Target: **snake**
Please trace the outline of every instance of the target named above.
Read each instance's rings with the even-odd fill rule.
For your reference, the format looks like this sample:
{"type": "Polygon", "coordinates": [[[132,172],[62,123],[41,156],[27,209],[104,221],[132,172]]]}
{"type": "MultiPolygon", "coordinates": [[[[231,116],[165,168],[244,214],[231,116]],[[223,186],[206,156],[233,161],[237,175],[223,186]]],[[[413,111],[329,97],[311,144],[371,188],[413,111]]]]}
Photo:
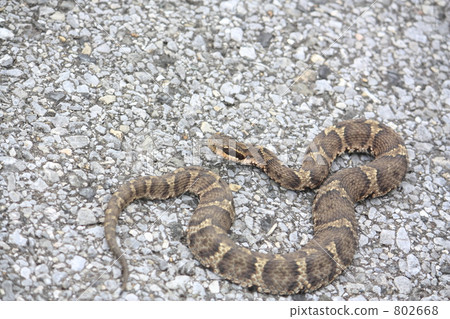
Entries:
{"type": "Polygon", "coordinates": [[[330,283],[351,264],[357,247],[358,237],[355,203],[367,198],[382,196],[400,185],[407,172],[408,162],[407,150],[403,139],[390,127],[377,121],[369,119],[354,119],[340,122],[321,131],[307,148],[300,169],[293,169],[283,164],[274,153],[264,146],[245,144],[220,133],[214,134],[208,141],[209,149],[227,160],[259,168],[283,188],[297,191],[311,189],[316,191],[312,206],[313,238],[296,251],[277,254],[254,251],[240,245],[230,238],[229,231],[235,217],[235,212],[231,188],[217,173],[199,166],[186,166],[160,176],[142,176],[122,184],[109,200],[105,213],[104,227],[106,240],[114,256],[122,267],[122,289],[126,291],[129,272],[127,261],[116,240],[116,228],[119,216],[126,206],[137,199],[162,200],[188,193],[198,197],[198,203],[187,226],[187,244],[195,258],[203,265],[224,278],[244,287],[253,287],[263,293],[286,295],[310,292],[330,283]],[[344,152],[363,152],[372,156],[373,160],[361,166],[342,169],[328,177],[333,160],[344,152]]]}

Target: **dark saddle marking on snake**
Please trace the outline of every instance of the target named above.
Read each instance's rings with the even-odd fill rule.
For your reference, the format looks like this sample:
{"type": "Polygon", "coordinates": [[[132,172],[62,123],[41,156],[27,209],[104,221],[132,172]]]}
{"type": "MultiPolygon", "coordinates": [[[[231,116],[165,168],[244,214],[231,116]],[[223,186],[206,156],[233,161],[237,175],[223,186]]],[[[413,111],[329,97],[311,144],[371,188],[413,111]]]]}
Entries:
{"type": "Polygon", "coordinates": [[[398,186],[406,174],[408,162],[406,149],[402,138],[387,126],[372,120],[359,119],[341,122],[322,131],[313,141],[307,149],[301,168],[297,171],[287,167],[279,161],[274,153],[263,147],[243,144],[218,133],[209,142],[210,149],[227,159],[258,167],[283,187],[294,190],[313,189],[321,185],[315,197],[312,209],[314,228],[314,238],[296,252],[283,254],[265,254],[252,251],[238,245],[230,239],[227,233],[235,217],[232,195],[228,185],[217,174],[200,167],[184,167],[162,176],[141,177],[123,184],[111,198],[105,212],[105,236],[111,250],[122,266],[123,286],[125,290],[129,274],[127,262],[116,241],[116,227],[120,213],[130,203],[138,198],[163,199],[178,196],[186,192],[199,196],[199,202],[189,223],[187,234],[188,244],[193,254],[202,264],[221,276],[245,287],[256,286],[258,291],[276,294],[290,294],[311,291],[329,283],[351,263],[356,249],[358,238],[354,203],[369,197],[381,196],[398,186]],[[333,160],[344,151],[367,152],[375,158],[366,165],[341,170],[326,179],[333,160]]]}

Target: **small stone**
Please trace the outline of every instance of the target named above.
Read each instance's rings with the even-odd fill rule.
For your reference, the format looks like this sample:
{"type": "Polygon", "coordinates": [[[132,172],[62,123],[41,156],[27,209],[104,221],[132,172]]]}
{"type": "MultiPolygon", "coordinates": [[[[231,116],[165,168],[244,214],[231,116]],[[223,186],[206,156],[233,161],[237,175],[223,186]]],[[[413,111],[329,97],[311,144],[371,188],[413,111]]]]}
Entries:
{"type": "Polygon", "coordinates": [[[60,101],[66,96],[64,92],[60,91],[54,91],[47,94],[47,97],[52,100],[55,101],[59,102],[60,101]]]}
{"type": "Polygon", "coordinates": [[[202,122],[201,124],[201,128],[202,132],[207,133],[215,133],[214,129],[212,127],[209,123],[205,122],[202,122]]]}
{"type": "Polygon", "coordinates": [[[44,210],[44,214],[49,220],[53,222],[57,220],[60,216],[60,212],[55,209],[54,207],[50,206],[45,209],[44,210]]]}
{"type": "Polygon", "coordinates": [[[273,37],[273,35],[271,33],[263,32],[258,36],[258,41],[262,46],[264,48],[268,48],[270,45],[271,40],[273,37]]]}
{"type": "Polygon", "coordinates": [[[331,70],[328,66],[324,65],[321,65],[318,70],[318,75],[320,79],[325,79],[331,74],[331,70]]]}
{"type": "Polygon", "coordinates": [[[82,54],[89,55],[91,55],[92,51],[92,48],[89,43],[85,42],[87,43],[84,43],[84,46],[82,50],[82,54]]]}
{"type": "Polygon", "coordinates": [[[176,71],[180,77],[180,78],[184,80],[186,77],[186,70],[183,65],[180,64],[176,66],[176,71]]]}
{"type": "Polygon", "coordinates": [[[380,105],[378,108],[378,113],[380,116],[381,117],[386,120],[391,120],[395,118],[395,114],[394,114],[389,106],[390,105],[380,105]]]}
{"type": "Polygon", "coordinates": [[[361,247],[365,245],[369,242],[369,238],[367,236],[363,235],[361,235],[359,241],[359,246],[361,247]]]}
{"type": "Polygon", "coordinates": [[[0,74],[12,77],[20,77],[25,73],[19,69],[8,69],[6,70],[2,70],[0,73],[0,74]]]}
{"type": "Polygon", "coordinates": [[[410,280],[407,277],[403,276],[399,276],[394,279],[394,282],[400,293],[408,295],[411,292],[412,288],[412,284],[410,280]]]}
{"type": "Polygon", "coordinates": [[[86,136],[82,136],[78,135],[76,136],[72,136],[66,137],[66,139],[69,143],[71,146],[71,147],[76,149],[78,148],[82,148],[88,145],[90,141],[88,137],[86,136]]]}
{"type": "Polygon", "coordinates": [[[142,83],[147,83],[153,80],[153,77],[147,72],[136,72],[135,75],[138,80],[142,83]]]}
{"type": "Polygon", "coordinates": [[[225,82],[220,88],[220,93],[224,96],[231,96],[240,93],[241,87],[238,85],[234,85],[233,83],[229,82],[225,82]]]}
{"type": "Polygon", "coordinates": [[[94,189],[90,187],[88,187],[80,189],[79,194],[85,198],[87,199],[91,199],[95,196],[96,192],[95,189],[94,189]]]}
{"type": "Polygon", "coordinates": [[[32,102],[31,104],[35,113],[40,116],[44,116],[47,112],[47,110],[38,103],[36,102],[32,102]]]}
{"type": "Polygon", "coordinates": [[[166,225],[173,223],[176,223],[178,220],[177,214],[175,213],[163,213],[165,214],[161,214],[160,217],[161,223],[165,224],[166,225]]]}
{"type": "Polygon", "coordinates": [[[86,259],[80,256],[75,256],[69,263],[70,265],[72,270],[78,272],[84,269],[86,263],[86,259]]]}
{"type": "Polygon", "coordinates": [[[321,56],[317,54],[313,54],[311,57],[311,62],[315,63],[316,64],[320,64],[320,65],[324,63],[326,59],[321,56]]]}
{"type": "Polygon", "coordinates": [[[240,190],[242,186],[237,184],[229,184],[229,187],[232,192],[236,192],[240,190]]]}
{"type": "Polygon", "coordinates": [[[97,223],[97,220],[94,213],[93,214],[92,210],[85,208],[80,208],[78,212],[77,219],[77,223],[80,225],[89,225],[97,223]]]}
{"type": "Polygon", "coordinates": [[[411,254],[407,256],[407,269],[410,274],[414,276],[415,275],[419,273],[421,269],[420,263],[417,257],[411,254]]]}
{"type": "Polygon", "coordinates": [[[269,96],[272,101],[272,102],[275,106],[279,106],[282,102],[283,100],[281,96],[277,94],[269,94],[269,96]]]}
{"type": "Polygon", "coordinates": [[[61,12],[58,11],[56,12],[49,17],[52,19],[58,21],[65,21],[65,14],[61,12]]]}
{"type": "Polygon", "coordinates": [[[317,94],[322,94],[326,92],[333,92],[333,88],[330,84],[328,80],[321,79],[323,80],[318,80],[315,82],[315,86],[314,89],[317,94]]]}
{"type": "Polygon", "coordinates": [[[63,89],[68,93],[69,93],[69,94],[74,92],[75,90],[74,84],[72,82],[68,81],[64,81],[62,87],[63,85],[63,89]]]}
{"type": "Polygon", "coordinates": [[[126,246],[131,248],[133,251],[138,250],[142,243],[134,238],[126,238],[124,242],[126,246]]]}
{"type": "Polygon", "coordinates": [[[60,128],[69,126],[70,120],[68,117],[57,114],[57,115],[52,118],[50,118],[50,120],[53,124],[55,127],[60,128]]]}
{"type": "Polygon", "coordinates": [[[401,249],[403,252],[408,253],[410,250],[410,246],[411,246],[409,238],[405,228],[403,227],[402,227],[398,230],[397,234],[396,243],[400,250],[401,249]]]}
{"type": "Polygon", "coordinates": [[[69,275],[65,272],[61,272],[57,270],[55,270],[52,275],[52,279],[54,283],[58,285],[61,284],[62,280],[66,278],[69,275]]]}
{"type": "Polygon", "coordinates": [[[11,301],[16,300],[12,287],[13,287],[12,283],[10,280],[6,280],[0,284],[4,292],[4,296],[2,298],[3,301],[11,301]]]}
{"type": "Polygon", "coordinates": [[[144,237],[147,241],[152,242],[154,238],[152,233],[146,232],[145,234],[144,232],[144,237]]]}
{"type": "Polygon", "coordinates": [[[38,277],[43,275],[48,274],[49,270],[48,266],[46,264],[42,264],[37,266],[36,265],[35,272],[36,276],[38,276],[38,277]]]}
{"type": "Polygon", "coordinates": [[[231,106],[235,104],[235,99],[233,97],[227,96],[224,99],[225,106],[226,105],[231,106]]]}
{"type": "Polygon", "coordinates": [[[197,35],[192,42],[192,45],[197,48],[203,48],[201,47],[205,46],[205,42],[202,36],[198,35],[197,35]]]}
{"type": "Polygon", "coordinates": [[[110,47],[107,43],[104,43],[102,44],[96,48],[96,51],[100,53],[104,53],[107,54],[111,52],[111,48],[110,47]]]}
{"type": "Polygon", "coordinates": [[[73,152],[71,151],[73,150],[69,149],[65,148],[67,149],[61,149],[60,152],[62,154],[64,154],[68,156],[71,156],[73,152]]]}
{"type": "Polygon", "coordinates": [[[130,293],[126,295],[125,299],[128,301],[137,301],[139,300],[137,296],[134,294],[132,293],[130,293]]]}
{"type": "MultiPolygon", "coordinates": [[[[28,78],[24,83],[23,81],[23,85],[25,88],[32,89],[35,87],[36,83],[35,79],[34,79],[30,77],[31,78],[28,78]]],[[[17,89],[19,89],[18,87],[17,89]]]]}
{"type": "Polygon", "coordinates": [[[420,125],[416,128],[415,137],[416,139],[422,142],[428,142],[432,140],[433,139],[433,135],[431,133],[425,125],[420,125]]]}
{"type": "Polygon", "coordinates": [[[128,134],[130,130],[130,126],[128,125],[120,125],[119,128],[120,131],[126,134],[127,132],[128,134]]]}
{"type": "Polygon", "coordinates": [[[19,202],[21,198],[20,193],[19,193],[15,191],[10,191],[9,194],[9,198],[10,198],[12,202],[19,202]]]}
{"type": "Polygon", "coordinates": [[[169,41],[167,44],[167,48],[171,51],[176,52],[178,51],[178,47],[175,41],[169,41]]]}
{"type": "Polygon", "coordinates": [[[419,29],[415,27],[410,27],[404,31],[405,36],[410,39],[414,41],[422,43],[426,43],[427,41],[427,36],[423,34],[422,30],[419,29]]]}
{"type": "MultiPolygon", "coordinates": [[[[86,233],[87,233],[96,237],[97,238],[103,238],[104,236],[104,227],[102,226],[94,226],[96,227],[91,227],[87,229],[86,228],[86,233]]],[[[95,256],[96,254],[95,250],[94,250],[91,255],[95,256]]]]}
{"type": "Polygon", "coordinates": [[[382,290],[380,286],[376,286],[376,285],[372,287],[372,291],[378,295],[379,297],[381,294],[382,290]]]}
{"type": "Polygon", "coordinates": [[[247,228],[252,229],[253,229],[253,226],[254,222],[253,218],[247,215],[244,218],[245,223],[247,227],[247,228]]]}
{"type": "MultiPolygon", "coordinates": [[[[96,118],[100,116],[103,112],[103,108],[98,105],[93,105],[90,109],[91,116],[92,118],[96,118]]],[[[105,132],[102,132],[98,131],[103,134],[105,132]]]]}
{"type": "Polygon", "coordinates": [[[200,95],[198,94],[192,94],[192,95],[189,102],[191,108],[195,110],[195,109],[199,109],[202,105],[202,99],[200,95]]]}
{"type": "Polygon", "coordinates": [[[299,240],[298,236],[298,232],[296,231],[292,232],[289,236],[289,241],[292,243],[298,242],[299,240]]]}
{"type": "Polygon", "coordinates": [[[346,284],[345,287],[349,294],[359,294],[365,291],[365,287],[364,284],[358,283],[352,283],[350,282],[346,284]]]}
{"type": "Polygon", "coordinates": [[[123,138],[123,132],[119,130],[110,129],[110,133],[116,137],[120,140],[124,139],[123,138]]]}
{"type": "Polygon", "coordinates": [[[247,58],[251,60],[255,60],[257,56],[254,48],[252,47],[241,47],[239,51],[239,53],[242,57],[247,58]]]}
{"type": "Polygon", "coordinates": [[[230,0],[226,1],[221,1],[220,4],[220,9],[226,11],[234,11],[239,2],[239,0],[230,0]]]}
{"type": "Polygon", "coordinates": [[[193,295],[205,296],[205,290],[203,286],[199,283],[198,282],[194,282],[192,290],[193,295]]]}
{"type": "Polygon", "coordinates": [[[168,262],[163,259],[162,258],[159,262],[159,266],[158,264],[160,270],[162,271],[166,271],[167,270],[169,266],[168,262]]]}
{"type": "Polygon", "coordinates": [[[358,296],[352,297],[347,300],[351,301],[367,301],[367,300],[364,296],[360,295],[358,296]]]}
{"type": "MultiPolygon", "coordinates": [[[[79,23],[78,21],[73,14],[69,13],[68,13],[66,17],[66,20],[69,25],[74,29],[78,29],[79,27],[79,23]]],[[[66,3],[70,1],[65,1],[66,3]]],[[[73,10],[71,9],[70,9],[68,10],[73,10]]]]}
{"type": "Polygon", "coordinates": [[[20,231],[17,229],[10,235],[9,236],[9,242],[18,246],[25,246],[27,243],[27,239],[21,235],[20,231]]]}
{"type": "Polygon", "coordinates": [[[107,280],[105,283],[106,288],[110,291],[114,291],[119,288],[120,284],[117,280],[107,280]]]}
{"type": "Polygon", "coordinates": [[[209,288],[210,292],[214,294],[218,294],[220,291],[219,281],[218,280],[214,280],[209,286],[209,288]]]}
{"type": "Polygon", "coordinates": [[[8,67],[12,65],[13,63],[13,59],[11,55],[7,54],[3,55],[5,56],[0,57],[0,65],[4,67],[8,67]]]}
{"type": "Polygon", "coordinates": [[[416,142],[415,144],[416,150],[425,153],[429,153],[435,147],[434,144],[421,142],[416,142]]]}
{"type": "Polygon", "coordinates": [[[395,231],[389,230],[382,230],[380,234],[380,243],[383,245],[392,245],[394,244],[395,236],[395,231]]]}
{"type": "Polygon", "coordinates": [[[439,237],[437,237],[433,239],[433,242],[437,245],[441,246],[448,250],[450,250],[450,240],[446,240],[446,239],[439,237]]]}
{"type": "Polygon", "coordinates": [[[14,37],[14,33],[10,30],[5,28],[0,28],[0,39],[4,40],[8,40],[13,38],[14,37]]]}
{"type": "Polygon", "coordinates": [[[176,276],[174,280],[168,282],[166,286],[170,289],[174,290],[177,289],[181,288],[185,288],[186,284],[191,280],[190,276],[182,275],[178,276],[176,276]]]}
{"type": "Polygon", "coordinates": [[[48,186],[42,178],[38,178],[32,185],[31,183],[31,188],[37,191],[42,192],[48,188],[48,186]]]}
{"type": "Polygon", "coordinates": [[[20,275],[25,278],[28,279],[29,279],[30,275],[31,275],[31,271],[30,268],[26,267],[22,268],[20,271],[20,275]]]}
{"type": "Polygon", "coordinates": [[[239,43],[242,41],[243,35],[243,30],[241,28],[235,27],[230,30],[230,38],[235,41],[239,43]]]}
{"type": "Polygon", "coordinates": [[[57,81],[56,79],[56,83],[59,83],[70,79],[71,75],[71,72],[68,70],[64,71],[59,74],[57,81]]]}
{"type": "Polygon", "coordinates": [[[79,85],[77,88],[77,93],[86,94],[90,93],[89,92],[89,88],[88,86],[83,84],[84,85],[79,85]]]}
{"type": "Polygon", "coordinates": [[[97,76],[93,75],[89,73],[86,73],[84,76],[85,79],[90,87],[96,87],[98,86],[100,82],[97,76]]]}
{"type": "Polygon", "coordinates": [[[113,95],[106,95],[102,97],[98,100],[101,102],[102,102],[102,103],[107,105],[112,103],[116,101],[116,97],[113,95]]]}

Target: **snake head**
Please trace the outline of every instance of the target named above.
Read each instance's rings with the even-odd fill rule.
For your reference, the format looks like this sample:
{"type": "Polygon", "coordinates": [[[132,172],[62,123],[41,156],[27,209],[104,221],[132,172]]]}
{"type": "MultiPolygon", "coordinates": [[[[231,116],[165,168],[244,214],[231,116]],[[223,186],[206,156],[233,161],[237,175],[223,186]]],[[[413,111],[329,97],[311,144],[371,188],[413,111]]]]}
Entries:
{"type": "Polygon", "coordinates": [[[253,146],[249,146],[221,133],[215,133],[208,141],[208,147],[215,153],[223,157],[228,160],[232,161],[237,162],[244,165],[255,165],[255,150],[257,154],[257,149],[253,146]]]}

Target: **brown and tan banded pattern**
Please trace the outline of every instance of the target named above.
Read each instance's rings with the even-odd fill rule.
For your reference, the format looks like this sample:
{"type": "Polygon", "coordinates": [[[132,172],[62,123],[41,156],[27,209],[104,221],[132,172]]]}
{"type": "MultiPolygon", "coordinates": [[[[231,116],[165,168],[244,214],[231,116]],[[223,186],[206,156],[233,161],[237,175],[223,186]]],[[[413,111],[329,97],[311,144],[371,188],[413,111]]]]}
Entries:
{"type": "Polygon", "coordinates": [[[246,145],[218,133],[210,141],[209,147],[218,154],[230,160],[260,168],[270,177],[284,187],[295,190],[320,187],[313,202],[314,238],[297,252],[276,255],[254,252],[238,245],[230,239],[227,233],[234,219],[232,195],[227,184],[216,174],[200,167],[185,167],[159,177],[142,177],[122,185],[112,197],[105,212],[105,231],[106,239],[115,257],[119,259],[123,272],[123,288],[125,289],[129,273],[127,263],[116,241],[116,227],[119,214],[129,203],[138,198],[165,199],[188,192],[199,196],[199,203],[190,221],[187,234],[188,244],[195,257],[204,265],[225,278],[246,287],[255,286],[262,292],[277,294],[290,294],[314,290],[330,282],[352,262],[358,239],[354,204],[365,198],[383,195],[399,185],[407,170],[407,152],[402,139],[390,128],[375,121],[362,119],[345,121],[324,130],[316,137],[308,148],[301,168],[297,171],[283,165],[272,152],[261,146],[246,145]],[[342,170],[334,174],[325,181],[332,162],[337,156],[346,151],[367,152],[376,158],[366,165],[342,170]]]}

